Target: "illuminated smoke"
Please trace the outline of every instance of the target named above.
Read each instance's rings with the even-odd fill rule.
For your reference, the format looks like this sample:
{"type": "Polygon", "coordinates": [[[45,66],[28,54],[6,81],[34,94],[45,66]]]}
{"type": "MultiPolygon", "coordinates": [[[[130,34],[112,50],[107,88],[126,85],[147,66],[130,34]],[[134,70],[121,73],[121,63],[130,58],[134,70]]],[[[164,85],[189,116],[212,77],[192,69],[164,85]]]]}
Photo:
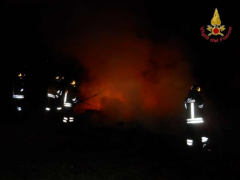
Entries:
{"type": "MultiPolygon", "coordinates": [[[[128,122],[133,121],[150,124],[154,124],[161,119],[175,119],[172,123],[182,120],[183,101],[191,85],[191,78],[189,66],[178,44],[170,41],[168,43],[160,45],[155,45],[149,40],[139,38],[133,34],[115,34],[114,36],[106,37],[99,36],[86,52],[84,57],[79,60],[89,71],[89,81],[82,83],[80,87],[83,97],[87,97],[92,95],[103,89],[108,89],[88,102],[100,106],[102,111],[109,116],[108,121],[124,121],[128,122]]],[[[82,105],[78,108],[89,108],[89,106],[82,105]]]]}
{"type": "Polygon", "coordinates": [[[80,86],[80,90],[85,97],[89,96],[103,89],[107,88],[107,90],[98,96],[90,100],[90,104],[95,104],[100,106],[102,111],[106,112],[111,117],[110,120],[121,121],[127,121],[136,120],[142,122],[146,122],[157,121],[158,119],[175,118],[181,119],[181,114],[183,107],[183,102],[191,84],[191,77],[188,65],[184,58],[185,58],[180,49],[171,42],[163,45],[154,45],[148,40],[142,40],[133,35],[129,36],[117,36],[107,40],[102,39],[100,44],[92,47],[86,55],[80,62],[89,70],[89,82],[85,82],[80,86]],[[103,47],[105,42],[110,47],[103,47]]]}
{"type": "MultiPolygon", "coordinates": [[[[146,36],[139,36],[139,32],[145,31],[144,25],[139,24],[140,20],[136,18],[128,12],[117,11],[113,12],[111,11],[97,14],[80,18],[76,20],[72,20],[74,31],[69,32],[62,46],[58,48],[68,55],[78,59],[88,72],[88,78],[80,85],[79,89],[82,97],[88,97],[106,88],[107,90],[86,102],[102,107],[101,111],[106,114],[108,118],[101,120],[105,122],[117,122],[121,121],[126,122],[136,121],[150,126],[154,126],[159,123],[166,121],[167,125],[176,124],[183,120],[184,104],[184,100],[193,82],[187,57],[185,55],[184,44],[175,38],[170,39],[166,42],[160,43],[154,43],[146,36]]],[[[92,107],[81,104],[76,109],[79,113],[81,109],[88,109],[92,107]]]]}

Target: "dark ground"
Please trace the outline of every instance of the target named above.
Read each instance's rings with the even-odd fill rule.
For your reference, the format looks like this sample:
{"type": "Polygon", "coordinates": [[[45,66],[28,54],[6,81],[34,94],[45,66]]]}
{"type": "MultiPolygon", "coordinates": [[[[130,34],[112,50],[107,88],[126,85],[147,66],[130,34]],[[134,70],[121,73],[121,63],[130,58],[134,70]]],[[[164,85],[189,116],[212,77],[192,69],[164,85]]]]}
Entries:
{"type": "Polygon", "coordinates": [[[238,150],[227,147],[232,144],[231,140],[218,142],[214,140],[214,145],[212,151],[206,154],[187,150],[185,146],[185,141],[183,137],[179,137],[153,133],[145,130],[139,126],[134,128],[110,127],[94,127],[85,121],[82,116],[77,117],[74,125],[68,126],[61,124],[50,123],[52,119],[44,119],[44,116],[37,116],[33,113],[19,122],[14,114],[10,115],[9,121],[1,121],[1,158],[0,179],[4,179],[11,180],[15,179],[48,180],[52,179],[81,180],[121,180],[128,180],[141,179],[145,180],[190,179],[238,179],[237,176],[240,169],[238,150]],[[221,148],[222,152],[220,154],[218,143],[221,144],[221,148]]]}

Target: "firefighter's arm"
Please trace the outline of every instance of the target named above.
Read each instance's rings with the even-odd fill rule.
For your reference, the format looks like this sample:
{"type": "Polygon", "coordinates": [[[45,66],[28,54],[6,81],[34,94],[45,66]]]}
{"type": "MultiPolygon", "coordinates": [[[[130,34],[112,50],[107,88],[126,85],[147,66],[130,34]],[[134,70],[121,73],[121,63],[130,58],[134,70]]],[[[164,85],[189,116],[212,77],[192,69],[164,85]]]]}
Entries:
{"type": "Polygon", "coordinates": [[[78,101],[78,98],[77,100],[76,95],[72,100],[75,105],[78,101]]]}
{"type": "Polygon", "coordinates": [[[191,102],[188,101],[191,99],[187,97],[184,102],[185,109],[187,109],[187,104],[191,102]]]}
{"type": "Polygon", "coordinates": [[[49,87],[47,91],[48,97],[54,98],[58,98],[57,95],[57,93],[55,93],[53,88],[51,87],[49,87]]]}
{"type": "Polygon", "coordinates": [[[204,99],[200,98],[198,106],[199,108],[203,108],[204,106],[203,100],[204,99]]]}
{"type": "Polygon", "coordinates": [[[56,98],[60,97],[62,94],[62,90],[58,90],[56,96],[56,98]]]}

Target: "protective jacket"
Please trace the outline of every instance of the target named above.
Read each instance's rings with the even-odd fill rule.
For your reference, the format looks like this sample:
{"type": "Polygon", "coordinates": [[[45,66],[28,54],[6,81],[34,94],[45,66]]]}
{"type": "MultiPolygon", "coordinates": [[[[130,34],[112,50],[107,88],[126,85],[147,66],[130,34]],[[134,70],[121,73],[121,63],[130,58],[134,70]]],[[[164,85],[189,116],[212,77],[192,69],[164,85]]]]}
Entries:
{"type": "Polygon", "coordinates": [[[64,107],[74,107],[74,106],[78,101],[76,95],[78,91],[77,88],[71,85],[71,86],[68,87],[65,92],[64,97],[64,107]]]}
{"type": "Polygon", "coordinates": [[[62,95],[63,91],[62,93],[63,90],[62,83],[57,81],[58,80],[54,80],[50,85],[48,89],[48,97],[51,98],[58,98],[62,95]]]}
{"type": "Polygon", "coordinates": [[[188,96],[185,100],[185,107],[187,110],[187,123],[190,124],[202,123],[204,122],[203,117],[203,106],[204,108],[203,100],[199,92],[195,90],[191,90],[188,95],[188,96]]]}

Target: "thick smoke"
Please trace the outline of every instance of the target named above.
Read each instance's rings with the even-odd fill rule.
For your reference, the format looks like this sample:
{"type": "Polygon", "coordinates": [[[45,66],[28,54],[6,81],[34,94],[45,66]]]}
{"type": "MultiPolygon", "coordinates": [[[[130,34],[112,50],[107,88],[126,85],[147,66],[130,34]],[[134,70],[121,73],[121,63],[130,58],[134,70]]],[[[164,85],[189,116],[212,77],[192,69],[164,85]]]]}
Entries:
{"type": "MultiPolygon", "coordinates": [[[[183,115],[184,109],[183,102],[188,91],[193,82],[190,69],[189,60],[185,54],[184,44],[175,37],[164,42],[154,43],[146,36],[139,36],[139,34],[144,34],[147,28],[141,23],[141,19],[137,18],[129,12],[119,11],[105,11],[93,16],[87,15],[71,21],[74,30],[69,33],[67,37],[64,36],[64,45],[57,47],[68,55],[78,59],[88,72],[88,78],[80,85],[79,89],[82,97],[88,97],[104,89],[107,89],[99,95],[86,102],[96,105],[100,107],[101,112],[108,116],[101,121],[108,122],[138,122],[150,126],[156,126],[159,124],[168,126],[180,122],[183,115]]],[[[80,113],[82,109],[88,109],[92,107],[81,103],[75,110],[80,113]]]]}
{"type": "Polygon", "coordinates": [[[100,109],[110,115],[110,119],[116,121],[126,121],[137,120],[143,122],[148,122],[155,121],[159,119],[180,118],[183,107],[183,101],[192,82],[189,68],[180,49],[171,42],[163,45],[154,45],[150,42],[146,40],[141,40],[133,35],[129,36],[115,37],[108,42],[102,41],[110,45],[109,48],[102,48],[101,45],[89,50],[89,55],[80,61],[89,69],[89,73],[90,81],[82,84],[80,87],[81,92],[87,97],[103,89],[107,88],[107,90],[95,98],[90,100],[90,104],[96,104],[102,108],[100,109]]]}
{"type": "MultiPolygon", "coordinates": [[[[154,44],[148,39],[142,39],[138,37],[132,32],[127,30],[123,33],[113,29],[109,31],[100,32],[94,32],[99,35],[85,41],[92,42],[85,51],[83,56],[80,48],[76,55],[80,62],[88,69],[89,75],[89,81],[82,83],[80,87],[83,96],[87,97],[104,89],[108,89],[88,102],[100,106],[102,111],[110,117],[106,121],[136,121],[150,124],[161,119],[171,119],[181,120],[181,115],[183,108],[183,101],[192,83],[190,71],[186,58],[182,52],[181,43],[177,43],[173,40],[163,44],[154,44]]],[[[89,106],[82,106],[78,108],[89,108],[89,106]]]]}

